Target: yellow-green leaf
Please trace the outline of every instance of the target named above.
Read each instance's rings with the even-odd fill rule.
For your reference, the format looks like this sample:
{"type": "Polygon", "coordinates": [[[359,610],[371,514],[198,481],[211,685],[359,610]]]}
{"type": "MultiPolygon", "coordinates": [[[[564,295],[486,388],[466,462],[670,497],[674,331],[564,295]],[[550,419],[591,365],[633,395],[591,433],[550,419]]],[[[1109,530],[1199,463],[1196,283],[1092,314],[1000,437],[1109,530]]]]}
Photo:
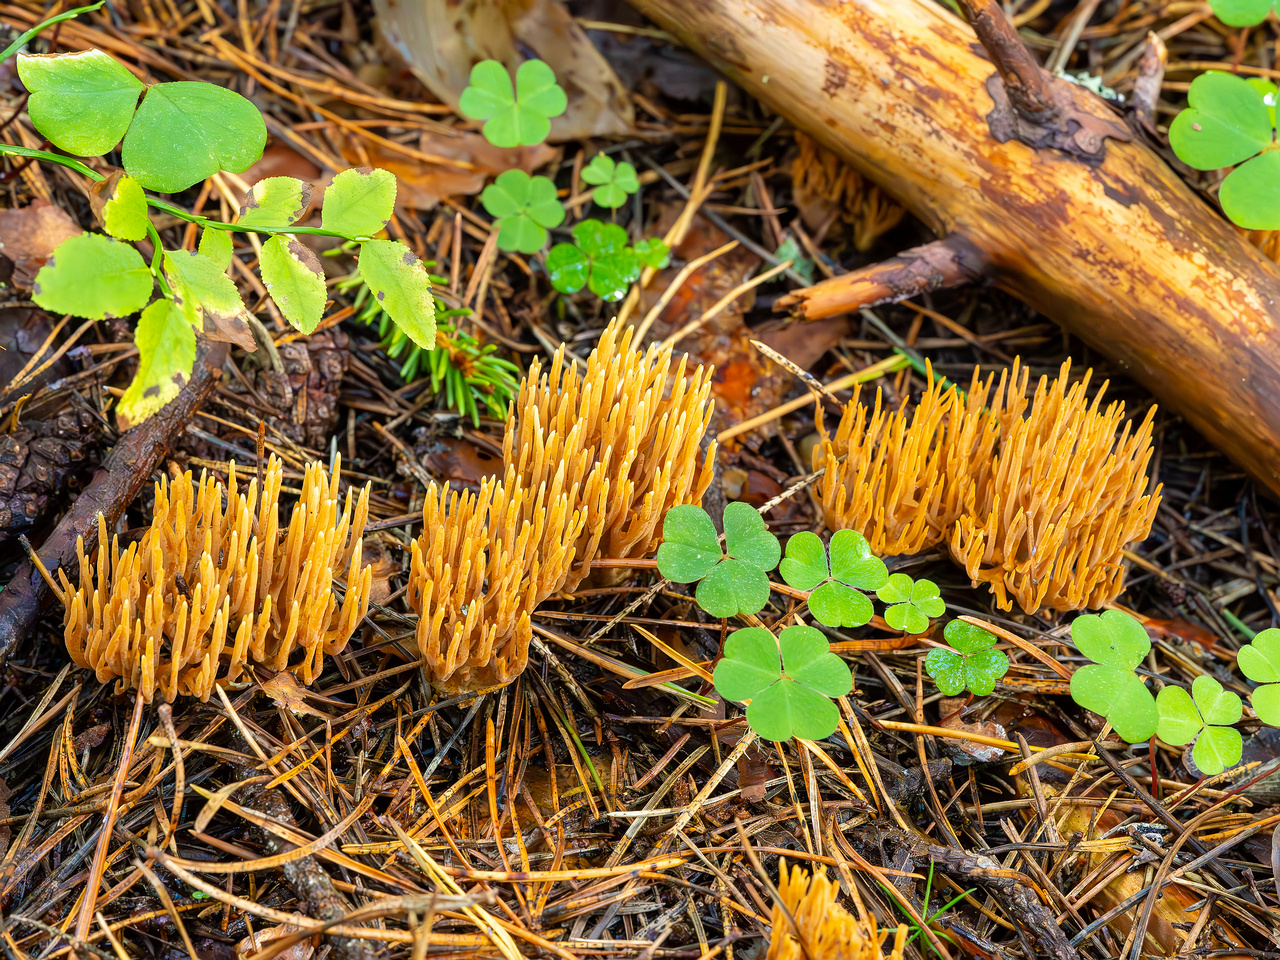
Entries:
{"type": "Polygon", "coordinates": [[[150,298],[154,279],[141,256],[133,247],[100,234],[87,233],[70,238],[59,245],[35,278],[32,297],[38,305],[53,313],[70,314],[92,320],[125,316],[142,309],[150,298]]]}
{"type": "Polygon", "coordinates": [[[296,239],[283,235],[274,235],[263,245],[260,261],[262,279],[277,306],[288,321],[304,333],[312,333],[322,318],[327,296],[323,269],[315,254],[296,239]]]}
{"type": "Polygon", "coordinates": [[[105,201],[101,215],[105,231],[109,234],[122,240],[135,241],[143,239],[147,233],[148,220],[146,196],[137,181],[127,176],[123,176],[116,182],[113,194],[105,201]]]}
{"type": "Polygon", "coordinates": [[[361,244],[358,266],[360,273],[381,307],[398,327],[417,345],[425,350],[435,349],[434,301],[427,272],[422,263],[405,244],[398,241],[370,240],[361,244]]]}
{"type": "Polygon", "coordinates": [[[168,300],[158,300],[143,310],[135,332],[135,343],[139,351],[138,373],[123,395],[118,408],[118,419],[123,430],[153,415],[176,397],[191,374],[195,361],[196,343],[193,329],[181,309],[168,300]]]}
{"type": "Polygon", "coordinates": [[[294,224],[306,211],[310,203],[312,192],[311,185],[293,177],[274,177],[261,180],[254,184],[243,199],[238,224],[242,227],[282,227],[294,224]]]}

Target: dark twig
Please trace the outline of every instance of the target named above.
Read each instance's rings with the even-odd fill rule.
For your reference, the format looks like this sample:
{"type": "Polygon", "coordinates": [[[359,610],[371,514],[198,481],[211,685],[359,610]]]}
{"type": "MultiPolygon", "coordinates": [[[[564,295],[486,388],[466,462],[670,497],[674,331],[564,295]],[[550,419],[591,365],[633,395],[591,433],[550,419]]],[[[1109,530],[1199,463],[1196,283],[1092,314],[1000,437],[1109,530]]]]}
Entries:
{"type": "Polygon", "coordinates": [[[1041,125],[1049,123],[1057,115],[1057,108],[1051,91],[1048,77],[1022,41],[1013,25],[1006,16],[997,0],[959,0],[959,5],[1002,78],[1011,104],[1015,112],[1030,123],[1041,125]]]}

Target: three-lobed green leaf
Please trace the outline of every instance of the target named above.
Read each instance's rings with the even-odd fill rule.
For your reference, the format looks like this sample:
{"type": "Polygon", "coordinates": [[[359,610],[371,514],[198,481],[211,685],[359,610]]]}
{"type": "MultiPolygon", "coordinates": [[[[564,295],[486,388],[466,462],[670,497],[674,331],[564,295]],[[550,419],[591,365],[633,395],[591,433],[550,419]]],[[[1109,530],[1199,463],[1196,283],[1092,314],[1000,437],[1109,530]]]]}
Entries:
{"type": "Polygon", "coordinates": [[[914,580],[906,574],[896,573],[887,577],[886,583],[877,590],[877,597],[887,604],[884,614],[885,621],[891,627],[909,634],[923,633],[929,626],[929,618],[940,616],[945,612],[945,602],[941,599],[938,585],[928,579],[914,580]]]}
{"type": "Polygon", "coordinates": [[[1070,680],[1071,695],[1077,704],[1105,718],[1120,737],[1130,743],[1144,742],[1156,733],[1159,717],[1155,698],[1134,670],[1151,649],[1150,639],[1141,624],[1120,610],[1109,610],[1100,615],[1081,615],[1072,624],[1072,638],[1079,651],[1095,663],[1076,670],[1070,680]]]}
{"type": "Polygon", "coordinates": [[[1227,26],[1236,27],[1250,27],[1261,23],[1275,7],[1274,0],[1211,0],[1211,6],[1216,17],[1227,26]]]}
{"type": "Polygon", "coordinates": [[[626,202],[628,196],[637,192],[641,188],[634,166],[626,161],[615,162],[612,157],[598,153],[583,169],[581,175],[584,182],[594,185],[593,199],[598,205],[608,208],[618,208],[626,202]]]}
{"type": "Polygon", "coordinates": [[[26,110],[38,131],[57,147],[77,156],[94,157],[110,151],[125,135],[133,118],[139,96],[145,88],[124,66],[102,51],[92,49],[73,53],[38,55],[20,54],[17,59],[19,77],[30,94],[26,110]]]}
{"type": "Polygon", "coordinates": [[[488,213],[495,218],[499,249],[523,253],[535,253],[543,248],[547,241],[547,231],[560,225],[565,217],[565,211],[557,197],[555,185],[546,176],[531,177],[520,169],[511,169],[500,174],[482,191],[481,200],[488,213]]]}
{"type": "Polygon", "coordinates": [[[238,93],[211,83],[183,81],[155,84],[148,89],[123,139],[122,165],[145,188],[164,193],[177,193],[221,171],[241,173],[261,157],[266,139],[266,126],[256,106],[238,93]]]}
{"type": "Polygon", "coordinates": [[[1239,650],[1237,663],[1242,673],[1253,682],[1260,684],[1251,694],[1251,704],[1258,718],[1269,725],[1280,726],[1280,629],[1269,628],[1258,633],[1251,642],[1239,650]]]}
{"type": "Polygon", "coordinates": [[[53,313],[70,314],[92,320],[125,316],[142,309],[150,299],[153,287],[153,277],[142,257],[133,247],[100,234],[87,233],[72,237],[60,244],[36,276],[33,288],[33,299],[40,306],[53,313]]]}
{"type": "Polygon", "coordinates": [[[469,86],[461,94],[459,109],[467,118],[484,121],[483,134],[493,145],[503,148],[535,145],[544,141],[550,133],[550,119],[564,113],[567,108],[567,95],[556,82],[554,70],[541,60],[527,60],[517,69],[514,89],[507,69],[496,60],[484,60],[472,67],[469,86]]]}
{"type": "Polygon", "coordinates": [[[861,591],[878,589],[887,583],[888,573],[883,561],[873,555],[864,537],[856,531],[841,530],[834,533],[828,550],[816,534],[805,531],[790,537],[780,568],[784,581],[797,589],[811,591],[808,601],[811,612],[819,622],[831,627],[857,627],[869,622],[874,612],[871,602],[861,591]]]}
{"type": "Polygon", "coordinates": [[[1199,676],[1193,681],[1191,694],[1181,687],[1167,686],[1161,690],[1156,700],[1159,715],[1158,732],[1159,738],[1173,745],[1184,745],[1196,739],[1192,754],[1193,761],[1204,774],[1218,774],[1240,762],[1242,754],[1242,737],[1231,725],[1239,721],[1242,715],[1242,704],[1238,695],[1226,690],[1213,677],[1199,676]]]}
{"type": "Polygon", "coordinates": [[[726,699],[749,702],[746,719],[753,730],[764,739],[780,742],[795,737],[813,740],[822,739],[834,732],[839,723],[839,712],[831,698],[845,695],[853,689],[850,668],[832,652],[825,637],[813,627],[797,625],[784,629],[776,640],[768,630],[753,627],[735,631],[726,641],[722,658],[716,667],[713,677],[717,691],[726,699]]]}
{"type": "Polygon", "coordinates": [[[640,261],[634,250],[628,246],[626,231],[620,226],[588,218],[575,225],[573,232],[575,244],[558,243],[547,253],[546,262],[549,276],[554,287],[562,292],[575,293],[585,285],[594,293],[609,302],[621,299],[629,287],[640,275],[640,261]]]}
{"type": "Polygon", "coordinates": [[[955,696],[967,689],[975,696],[988,696],[994,691],[995,683],[1007,673],[1009,662],[1005,654],[993,649],[997,637],[980,627],[961,620],[952,620],[945,628],[944,637],[955,651],[936,647],[925,657],[925,670],[934,680],[941,692],[948,696],[955,696]]]}
{"type": "Polygon", "coordinates": [[[757,613],[767,603],[770,589],[767,573],[779,563],[781,545],[755,509],[743,502],[731,502],[724,511],[725,551],[721,551],[715,528],[707,512],[697,505],[680,505],[669,510],[663,520],[663,543],[659,546],[656,557],[659,573],[675,582],[698,582],[694,597],[702,608],[713,616],[724,618],[741,613],[757,613]]]}
{"type": "Polygon", "coordinates": [[[177,396],[182,386],[191,375],[196,355],[196,342],[193,328],[181,309],[167,299],[152,302],[142,313],[135,330],[134,339],[139,352],[138,371],[121,398],[117,411],[123,430],[150,417],[177,396]]]}

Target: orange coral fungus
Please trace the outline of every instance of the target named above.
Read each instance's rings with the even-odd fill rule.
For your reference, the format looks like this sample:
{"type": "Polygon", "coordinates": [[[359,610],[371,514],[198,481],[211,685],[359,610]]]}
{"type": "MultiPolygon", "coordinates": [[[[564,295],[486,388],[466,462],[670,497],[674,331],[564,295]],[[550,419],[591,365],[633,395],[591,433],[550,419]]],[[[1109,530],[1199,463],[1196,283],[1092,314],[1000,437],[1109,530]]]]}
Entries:
{"type": "Polygon", "coordinates": [[[809,229],[818,231],[836,215],[851,227],[853,243],[858,251],[867,252],[882,234],[896,226],[903,218],[905,210],[833,152],[802,132],[795,135],[798,151],[792,162],[792,175],[796,202],[809,229]]]}
{"type": "Polygon", "coordinates": [[[554,475],[536,487],[526,486],[510,467],[504,478],[486,478],[477,494],[432,485],[426,496],[423,532],[412,545],[407,600],[419,617],[417,638],[426,673],[437,686],[452,693],[508,683],[524,669],[532,633],[530,616],[536,605],[563,586],[575,556],[575,543],[583,532],[587,513],[572,506],[575,496],[565,492],[566,464],[559,464],[554,475]]]}
{"type": "Polygon", "coordinates": [[[135,688],[147,703],[158,692],[168,702],[180,693],[207,699],[215,684],[236,680],[250,661],[276,670],[291,669],[307,684],[321,671],[324,654],[341,652],[367,610],[372,571],[361,568],[362,534],[367,517],[368,488],[353,506],[351,490],[340,505],[337,473],[330,482],[321,463],[306,467],[300,499],[285,530],[281,531],[278,502],[282,475],[281,463],[273,457],[268,465],[260,495],[256,478],[242,494],[233,463],[226,488],[203,472],[197,485],[190,474],[156,484],[154,518],[146,533],[122,553],[100,516],[97,558],[91,562],[80,540],[80,584],[76,590],[59,569],[67,649],[78,666],[94,668],[101,683],[116,677],[121,688],[135,688]],[[340,601],[333,588],[334,570],[346,572],[347,589],[340,601]]]}
{"type": "Polygon", "coordinates": [[[944,539],[951,519],[944,512],[946,458],[941,440],[945,433],[943,422],[955,393],[943,393],[941,381],[934,381],[912,412],[906,403],[895,414],[884,411],[879,390],[871,413],[859,403],[860,386],[846,407],[833,439],[826,434],[820,407],[817,416],[822,443],[813,448],[814,469],[825,468],[818,490],[826,525],[832,530],[853,529],[863,534],[876,554],[915,553],[944,539]]]}
{"type": "MultiPolygon", "coordinates": [[[[1105,383],[1091,404],[1085,396],[1092,370],[1078,383],[1069,385],[1069,360],[1052,383],[1041,377],[1027,418],[1007,416],[1001,425],[1001,445],[986,484],[970,481],[964,510],[951,537],[951,554],[975,583],[988,582],[1001,609],[1010,610],[1014,598],[1028,614],[1042,608],[1063,610],[1099,607],[1114,599],[1123,588],[1122,552],[1127,544],[1148,536],[1160,499],[1159,490],[1147,494],[1154,408],[1135,431],[1124,418],[1124,404],[1115,401],[1102,410],[1105,383]]],[[[1026,373],[1019,379],[1015,363],[1012,392],[1021,395],[1025,392],[1026,373]]]]}
{"type": "MultiPolygon", "coordinates": [[[[798,866],[792,867],[789,875],[784,861],[781,866],[778,888],[781,902],[774,905],[771,918],[772,932],[766,960],[883,960],[882,949],[890,931],[879,932],[875,918],[867,913],[860,900],[855,898],[856,916],[837,903],[838,885],[827,878],[823,869],[810,876],[798,866]]],[[[908,931],[906,924],[900,924],[896,931],[893,946],[887,960],[901,960],[908,931]]]]}
{"type": "Polygon", "coordinates": [[[587,511],[587,521],[564,589],[575,590],[599,553],[612,558],[640,558],[656,549],[661,519],[674,505],[699,503],[713,476],[714,445],[703,456],[699,445],[711,418],[710,370],[699,367],[686,379],[684,357],[672,369],[671,350],[651,346],[644,353],[632,346],[633,331],[615,321],[607,326],[580,377],[566,364],[563,345],[545,374],[535,360],[514,402],[504,438],[504,462],[527,489],[535,489],[565,465],[564,491],[587,511]]]}

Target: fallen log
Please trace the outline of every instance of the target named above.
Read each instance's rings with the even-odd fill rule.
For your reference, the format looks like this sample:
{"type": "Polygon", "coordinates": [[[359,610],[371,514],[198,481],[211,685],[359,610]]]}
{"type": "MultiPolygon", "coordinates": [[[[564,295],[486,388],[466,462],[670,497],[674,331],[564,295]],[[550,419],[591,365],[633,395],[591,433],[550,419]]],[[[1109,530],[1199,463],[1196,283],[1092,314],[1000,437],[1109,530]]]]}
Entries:
{"type": "Polygon", "coordinates": [[[1029,303],[1110,357],[1274,493],[1280,494],[1280,271],[1189,188],[1098,96],[1040,70],[993,0],[962,0],[973,27],[930,0],[630,0],[635,6],[747,90],[846,159],[935,231],[944,243],[930,255],[952,254],[950,272],[913,250],[878,274],[874,267],[845,283],[869,300],[888,300],[892,282],[921,285],[960,283],[959,272],[978,269],[988,280],[1029,303]]]}

